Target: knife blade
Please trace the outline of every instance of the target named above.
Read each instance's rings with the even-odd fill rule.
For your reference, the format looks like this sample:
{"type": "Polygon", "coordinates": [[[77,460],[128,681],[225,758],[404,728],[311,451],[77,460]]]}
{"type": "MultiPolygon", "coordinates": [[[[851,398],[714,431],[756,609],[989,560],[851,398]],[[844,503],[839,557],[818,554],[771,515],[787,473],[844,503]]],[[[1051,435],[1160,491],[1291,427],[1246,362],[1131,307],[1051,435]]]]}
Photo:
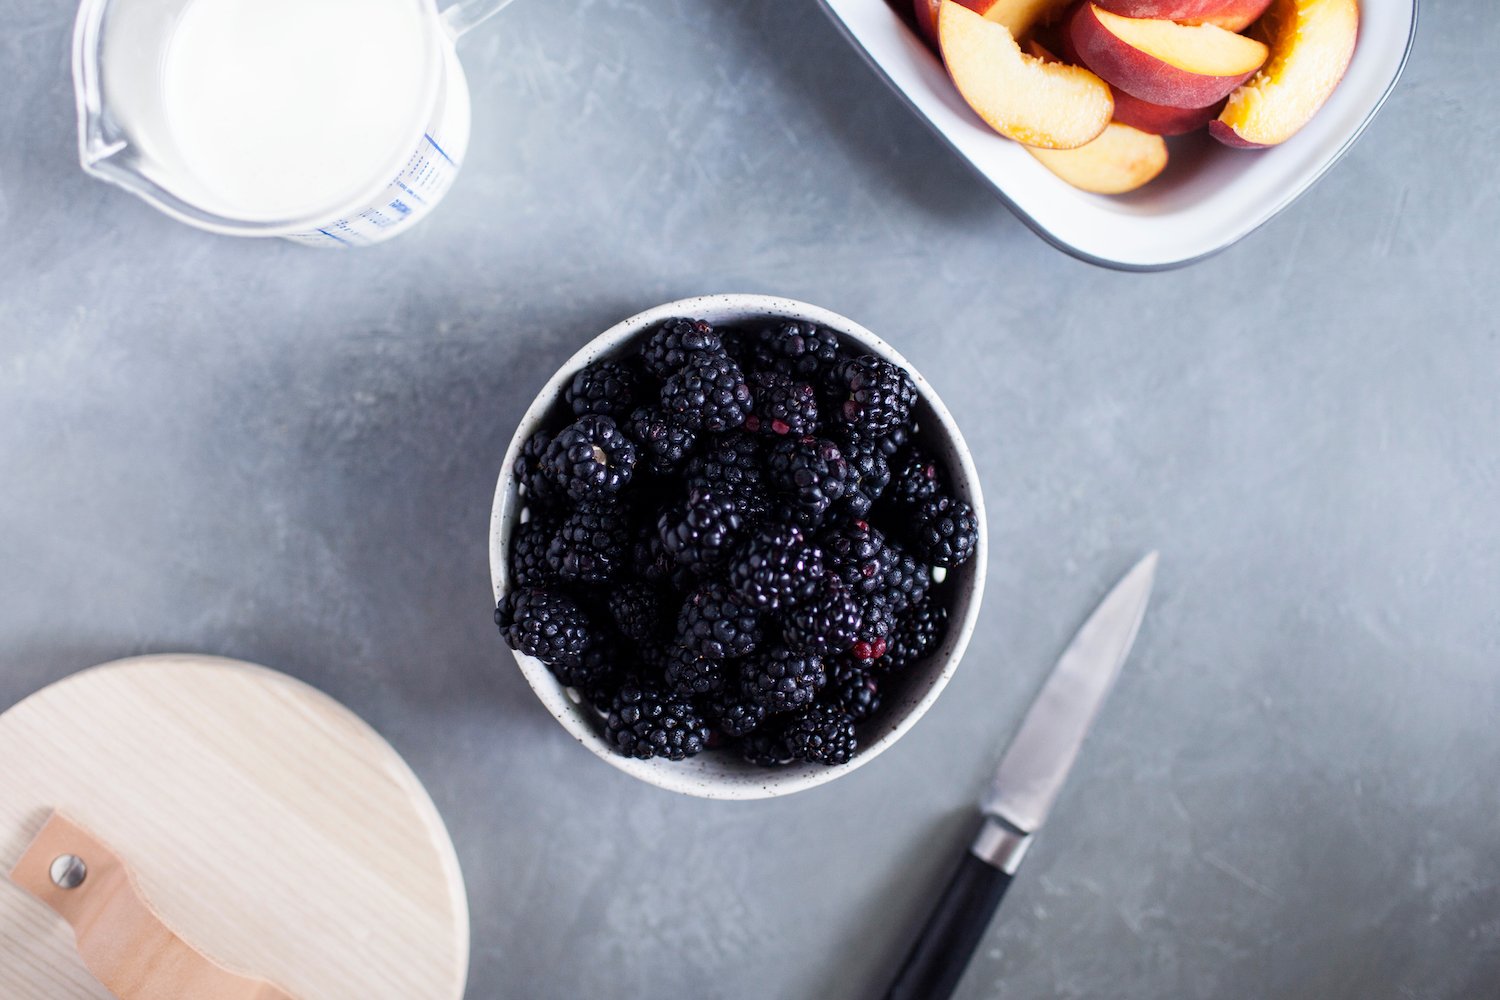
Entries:
{"type": "Polygon", "coordinates": [[[955,988],[1034,837],[1045,822],[1091,728],[1115,682],[1139,631],[1154,583],[1158,555],[1153,551],[1133,567],[1113,588],[1074,636],[1027,712],[980,801],[981,827],[909,952],[885,996],[887,1000],[946,1000],[955,988]]]}
{"type": "Polygon", "coordinates": [[[1154,552],[1137,564],[1114,588],[1075,635],[1031,706],[999,765],[979,808],[985,815],[998,817],[1019,831],[1031,834],[1042,826],[1137,636],[1152,588],[1158,557],[1154,552]]]}

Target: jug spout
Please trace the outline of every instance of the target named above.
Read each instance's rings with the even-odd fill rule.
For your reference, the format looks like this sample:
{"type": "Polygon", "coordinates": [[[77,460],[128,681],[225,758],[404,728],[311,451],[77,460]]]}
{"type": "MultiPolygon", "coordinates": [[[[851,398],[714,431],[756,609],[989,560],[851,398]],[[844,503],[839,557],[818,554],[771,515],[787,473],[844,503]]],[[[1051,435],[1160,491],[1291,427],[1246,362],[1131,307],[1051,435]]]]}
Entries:
{"type": "MultiPolygon", "coordinates": [[[[80,145],[80,160],[84,170],[92,174],[113,173],[117,171],[106,168],[106,161],[124,160],[119,156],[129,148],[129,144],[123,140],[108,142],[101,139],[95,140],[86,138],[80,145]]],[[[110,166],[119,166],[116,162],[110,166]]]]}
{"type": "Polygon", "coordinates": [[[81,7],[76,21],[72,56],[79,135],[80,158],[86,171],[96,163],[114,154],[117,150],[108,148],[114,144],[103,137],[103,95],[100,81],[102,68],[99,59],[99,34],[104,5],[86,1],[81,7]]]}
{"type": "Polygon", "coordinates": [[[218,221],[216,216],[196,208],[172,189],[178,186],[170,169],[162,164],[160,139],[153,140],[151,101],[145,96],[155,82],[151,74],[136,69],[158,65],[168,32],[162,30],[175,9],[173,0],[82,0],[75,25],[72,59],[77,115],[79,162],[87,174],[127,190],[178,219],[206,226],[218,221]]]}
{"type": "Polygon", "coordinates": [[[86,172],[97,175],[114,175],[123,159],[120,154],[130,147],[124,137],[110,129],[105,110],[100,55],[100,30],[106,4],[100,0],[87,0],[81,7],[75,26],[73,69],[77,107],[80,162],[86,172]]]}

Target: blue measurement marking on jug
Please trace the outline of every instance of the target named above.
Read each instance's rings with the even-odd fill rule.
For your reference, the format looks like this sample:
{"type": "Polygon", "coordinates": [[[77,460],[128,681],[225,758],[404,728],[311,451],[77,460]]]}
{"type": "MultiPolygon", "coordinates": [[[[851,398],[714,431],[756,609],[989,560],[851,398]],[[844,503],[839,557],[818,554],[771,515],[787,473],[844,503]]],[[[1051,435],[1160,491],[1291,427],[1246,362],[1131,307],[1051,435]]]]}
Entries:
{"type": "Polygon", "coordinates": [[[304,245],[339,248],[377,244],[407,229],[429,213],[447,193],[459,171],[470,139],[471,113],[467,84],[455,53],[449,52],[446,64],[448,85],[438,112],[413,144],[413,151],[407,162],[379,196],[354,213],[314,230],[292,234],[287,238],[304,245]]]}
{"type": "Polygon", "coordinates": [[[416,151],[403,169],[371,207],[350,218],[342,219],[311,232],[291,234],[288,238],[311,246],[365,246],[382,241],[427,214],[446,193],[460,167],[430,134],[424,134],[422,147],[416,151]]]}

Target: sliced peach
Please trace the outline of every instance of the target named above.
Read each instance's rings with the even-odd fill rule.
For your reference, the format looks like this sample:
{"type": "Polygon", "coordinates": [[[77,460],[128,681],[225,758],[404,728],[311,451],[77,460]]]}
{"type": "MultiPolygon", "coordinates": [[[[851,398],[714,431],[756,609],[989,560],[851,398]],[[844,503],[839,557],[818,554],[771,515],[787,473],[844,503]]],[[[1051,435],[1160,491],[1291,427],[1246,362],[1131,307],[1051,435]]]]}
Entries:
{"type": "MultiPolygon", "coordinates": [[[[1057,17],[1073,0],[957,0],[962,4],[977,13],[1008,28],[1017,41],[1038,25],[1046,23],[1057,17]]],[[[913,0],[915,19],[922,34],[936,45],[936,19],[942,0],[913,0]]]]}
{"type": "Polygon", "coordinates": [[[1017,40],[1021,39],[1040,24],[1046,23],[1057,17],[1073,0],[962,0],[965,4],[983,15],[988,19],[1004,25],[1017,40]]]}
{"type": "Polygon", "coordinates": [[[1114,121],[1095,139],[1081,147],[1066,150],[1028,149],[1030,153],[1053,173],[1076,188],[1099,194],[1121,194],[1136,190],[1158,176],[1164,169],[1169,158],[1165,139],[1114,121]]]}
{"type": "Polygon", "coordinates": [[[1101,9],[1126,17],[1170,20],[1190,24],[1211,24],[1236,33],[1252,25],[1269,6],[1270,0],[1095,0],[1101,9]]]}
{"type": "MultiPolygon", "coordinates": [[[[1121,90],[1111,87],[1115,104],[1114,121],[1159,136],[1174,136],[1188,133],[1203,127],[1218,114],[1224,105],[1222,101],[1206,108],[1185,109],[1153,104],[1136,98],[1121,90]]],[[[1036,38],[1029,38],[1024,46],[1030,54],[1047,62],[1062,62],[1036,38]]],[[[1071,53],[1067,33],[1063,32],[1059,39],[1065,52],[1072,58],[1077,58],[1071,53]]]]}
{"type": "Polygon", "coordinates": [[[1125,18],[1086,2],[1080,5],[1067,26],[1072,47],[1084,65],[1114,86],[1150,103],[1175,107],[1200,108],[1216,103],[1259,70],[1268,56],[1268,48],[1260,41],[1210,25],[1181,25],[1169,20],[1125,18]]]}
{"type": "Polygon", "coordinates": [[[990,21],[955,0],[943,0],[937,19],[941,52],[959,94],[987,124],[1001,134],[1032,146],[1055,149],[1080,147],[1102,133],[1112,117],[1113,103],[1109,86],[1087,69],[1061,64],[1050,64],[1022,52],[1013,35],[1004,25],[990,21]]]}
{"type": "Polygon", "coordinates": [[[1074,48],[1071,37],[1071,20],[1073,11],[1059,24],[1036,36],[1032,41],[1035,45],[1044,40],[1048,46],[1060,56],[1060,60],[1071,65],[1082,66],[1083,62],[1074,48]]]}
{"type": "Polygon", "coordinates": [[[1357,0],[1275,0],[1258,27],[1270,45],[1270,58],[1260,73],[1233,93],[1220,116],[1209,124],[1210,133],[1227,145],[1243,148],[1259,148],[1279,144],[1294,135],[1318,112],[1341,81],[1353,55],[1358,35],[1360,14],[1357,0]]]}
{"type": "Polygon", "coordinates": [[[1114,120],[1146,132],[1162,136],[1173,136],[1185,134],[1202,128],[1215,118],[1223,106],[1222,102],[1203,108],[1191,109],[1177,108],[1146,102],[1116,88],[1113,94],[1115,103],[1114,120]]]}
{"type": "Polygon", "coordinates": [[[913,0],[913,13],[918,30],[929,43],[935,47],[938,43],[936,23],[937,12],[943,0],[913,0]]]}

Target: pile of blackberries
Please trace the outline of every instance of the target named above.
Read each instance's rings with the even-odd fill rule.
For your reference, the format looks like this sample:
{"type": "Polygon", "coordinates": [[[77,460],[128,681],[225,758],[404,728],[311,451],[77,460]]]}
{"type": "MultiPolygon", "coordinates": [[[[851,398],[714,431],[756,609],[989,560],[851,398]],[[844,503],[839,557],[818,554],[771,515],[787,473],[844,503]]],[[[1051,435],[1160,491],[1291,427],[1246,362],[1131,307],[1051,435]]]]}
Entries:
{"type": "Polygon", "coordinates": [[[564,395],[571,422],[527,440],[514,467],[527,504],[509,551],[509,587],[494,616],[509,646],[539,659],[601,714],[605,737],[615,751],[632,757],[681,759],[709,748],[733,746],[750,762],[770,766],[801,760],[833,765],[847,762],[857,749],[858,729],[913,664],[935,653],[947,629],[946,571],[971,559],[979,538],[975,511],[952,494],[946,472],[917,440],[915,384],[907,372],[882,358],[850,349],[829,331],[804,322],[776,321],[759,328],[715,328],[706,322],[683,319],[663,323],[632,356],[596,362],[577,373],[564,395]]]}

